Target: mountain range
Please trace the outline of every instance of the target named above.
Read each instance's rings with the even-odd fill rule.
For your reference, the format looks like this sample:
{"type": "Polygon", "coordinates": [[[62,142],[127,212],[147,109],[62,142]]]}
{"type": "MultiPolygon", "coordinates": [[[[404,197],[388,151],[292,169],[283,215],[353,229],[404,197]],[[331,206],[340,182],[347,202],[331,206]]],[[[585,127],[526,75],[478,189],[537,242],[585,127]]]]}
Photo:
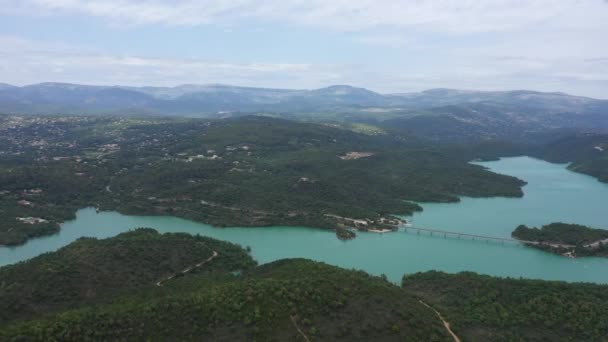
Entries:
{"type": "Polygon", "coordinates": [[[61,83],[43,83],[19,87],[0,83],[0,114],[31,114],[180,116],[214,118],[223,118],[254,114],[260,114],[296,120],[348,125],[356,124],[373,125],[372,131],[381,130],[418,137],[435,142],[464,143],[497,140],[533,143],[550,141],[556,133],[587,132],[608,133],[608,101],[577,96],[556,92],[550,93],[525,90],[507,91],[481,91],[446,89],[433,89],[420,92],[388,94],[381,94],[367,89],[341,85],[311,90],[300,90],[242,87],[217,84],[201,85],[190,84],[171,87],[96,86],[61,83]]]}
{"type": "Polygon", "coordinates": [[[297,90],[242,87],[216,84],[204,85],[182,85],[174,87],[153,87],[97,86],[61,83],[42,83],[19,87],[0,83],[0,112],[33,114],[78,113],[144,113],[166,115],[206,114],[220,112],[245,111],[299,111],[320,110],[339,107],[370,107],[413,108],[418,109],[460,104],[487,103],[516,106],[530,109],[580,113],[608,108],[608,100],[599,100],[560,93],[546,93],[522,90],[518,91],[468,91],[448,89],[434,89],[420,92],[395,94],[381,94],[366,89],[343,85],[338,85],[312,90],[297,90]]]}

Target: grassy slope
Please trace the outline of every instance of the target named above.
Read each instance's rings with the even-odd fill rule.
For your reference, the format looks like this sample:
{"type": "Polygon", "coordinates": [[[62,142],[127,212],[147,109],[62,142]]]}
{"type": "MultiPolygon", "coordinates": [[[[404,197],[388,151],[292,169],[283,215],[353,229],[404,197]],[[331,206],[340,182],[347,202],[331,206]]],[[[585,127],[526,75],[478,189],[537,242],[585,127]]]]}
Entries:
{"type": "Polygon", "coordinates": [[[454,330],[460,337],[469,340],[513,341],[517,340],[536,341],[604,341],[608,333],[606,322],[608,315],[608,286],[589,284],[574,284],[533,280],[504,279],[470,273],[450,274],[438,272],[427,272],[404,277],[403,286],[406,290],[419,296],[440,311],[447,320],[451,322],[454,330]]]}

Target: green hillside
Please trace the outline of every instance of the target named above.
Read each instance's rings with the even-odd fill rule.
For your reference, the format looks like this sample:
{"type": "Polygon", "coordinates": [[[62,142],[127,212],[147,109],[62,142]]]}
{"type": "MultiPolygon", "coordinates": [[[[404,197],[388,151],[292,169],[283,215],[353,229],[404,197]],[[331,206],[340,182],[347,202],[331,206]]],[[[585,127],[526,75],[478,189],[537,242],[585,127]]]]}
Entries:
{"type": "Polygon", "coordinates": [[[204,269],[210,272],[229,272],[251,268],[255,263],[248,254],[239,247],[230,243],[184,233],[160,234],[150,228],[142,228],[107,239],[82,238],[55,252],[44,254],[27,261],[0,268],[0,324],[13,320],[29,318],[55,311],[98,302],[134,289],[153,286],[164,277],[177,273],[210,257],[214,250],[220,255],[204,269]]]}
{"type": "Polygon", "coordinates": [[[552,162],[567,163],[571,163],[568,168],[574,171],[587,174],[595,177],[604,182],[608,182],[608,134],[584,133],[570,135],[556,140],[537,149],[533,154],[539,157],[552,162]]]}
{"type": "Polygon", "coordinates": [[[458,196],[522,196],[522,180],[492,173],[479,166],[468,164],[468,156],[450,149],[424,144],[416,139],[405,136],[359,134],[348,130],[316,124],[302,123],[266,117],[245,117],[221,120],[179,119],[130,119],[115,117],[4,117],[0,124],[0,140],[8,152],[0,156],[0,244],[19,244],[31,237],[56,232],[60,222],[72,218],[78,208],[89,206],[131,214],[178,216],[219,226],[254,226],[287,225],[335,228],[338,223],[328,215],[374,220],[393,214],[409,214],[422,208],[410,201],[458,201],[458,196]],[[44,220],[24,223],[27,218],[44,220]]]}
{"type": "Polygon", "coordinates": [[[426,272],[403,277],[403,289],[417,295],[440,311],[451,324],[454,330],[463,340],[478,341],[605,341],[608,334],[608,286],[602,285],[543,281],[539,280],[505,279],[475,274],[468,272],[453,275],[440,272],[426,272]]]}
{"type": "Polygon", "coordinates": [[[540,228],[530,227],[523,225],[518,226],[512,233],[513,238],[522,240],[539,242],[541,244],[527,244],[531,247],[563,255],[565,254],[575,256],[608,256],[608,230],[593,228],[581,225],[561,223],[558,222],[545,225],[540,228]]]}
{"type": "Polygon", "coordinates": [[[608,315],[608,287],[603,285],[495,278],[471,273],[449,274],[433,271],[404,277],[402,288],[361,271],[343,269],[322,263],[300,259],[280,260],[256,267],[246,251],[230,243],[184,234],[159,234],[151,229],[140,229],[107,239],[81,239],[56,252],[46,254],[25,262],[0,268],[0,302],[1,306],[0,341],[169,340],[268,341],[453,341],[442,320],[450,324],[451,331],[464,341],[603,341],[608,332],[605,319],[608,315]]]}
{"type": "Polygon", "coordinates": [[[82,239],[57,252],[44,255],[28,262],[0,269],[4,290],[3,303],[23,297],[15,288],[28,289],[30,305],[40,304],[33,310],[25,310],[24,306],[4,305],[2,313],[28,315],[31,320],[0,325],[0,340],[50,341],[119,340],[200,340],[227,341],[253,340],[264,341],[328,341],[392,341],[401,340],[449,341],[447,333],[434,313],[398,287],[378,277],[373,277],[361,271],[350,271],[316,262],[298,259],[278,261],[252,269],[253,263],[246,253],[230,244],[210,239],[174,234],[160,235],[151,230],[140,230],[105,240],[82,239]],[[158,278],[208,256],[211,249],[218,251],[218,257],[193,272],[156,286],[158,278]],[[48,311],[77,306],[81,307],[50,316],[48,311]],[[69,271],[59,272],[54,270],[64,263],[69,271]],[[117,269],[110,272],[102,271],[112,266],[117,269]],[[226,273],[237,269],[244,270],[238,273],[226,273]],[[99,265],[97,269],[82,266],[99,265]]]}

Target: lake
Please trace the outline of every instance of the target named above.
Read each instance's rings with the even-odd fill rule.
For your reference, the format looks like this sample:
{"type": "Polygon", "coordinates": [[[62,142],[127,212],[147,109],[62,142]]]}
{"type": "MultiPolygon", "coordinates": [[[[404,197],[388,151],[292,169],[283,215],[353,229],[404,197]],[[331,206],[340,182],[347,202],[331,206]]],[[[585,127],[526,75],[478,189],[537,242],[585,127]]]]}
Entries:
{"type": "MultiPolygon", "coordinates": [[[[518,245],[431,236],[409,232],[375,233],[358,233],[357,239],[340,242],[332,231],[300,227],[218,228],[173,217],[129,216],[111,212],[96,213],[93,208],[78,210],[76,219],[63,224],[61,232],[55,235],[30,240],[25,245],[14,247],[0,247],[0,265],[15,263],[64,246],[82,236],[109,237],[136,227],[151,227],[163,232],[184,232],[209,236],[251,247],[253,257],[263,264],[277,259],[299,257],[312,259],[347,268],[361,269],[376,275],[384,274],[397,283],[405,273],[433,270],[450,272],[469,271],[493,275],[557,280],[608,283],[608,258],[588,258],[570,259],[518,245]]],[[[514,176],[527,181],[523,198],[462,198],[462,202],[448,204],[422,203],[424,210],[410,218],[415,226],[509,238],[511,231],[520,224],[538,226],[557,221],[589,225],[598,228],[608,229],[608,186],[591,177],[566,170],[566,165],[550,163],[527,157],[516,157],[479,163],[495,172],[514,176]]]]}

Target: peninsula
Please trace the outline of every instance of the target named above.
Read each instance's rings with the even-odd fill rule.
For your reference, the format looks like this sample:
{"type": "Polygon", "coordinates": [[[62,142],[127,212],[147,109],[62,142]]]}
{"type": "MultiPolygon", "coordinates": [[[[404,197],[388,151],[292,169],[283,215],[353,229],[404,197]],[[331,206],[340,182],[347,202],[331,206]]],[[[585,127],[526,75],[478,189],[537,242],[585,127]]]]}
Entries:
{"type": "Polygon", "coordinates": [[[247,116],[229,119],[143,118],[104,116],[89,117],[59,116],[0,116],[0,144],[5,148],[0,158],[0,245],[18,245],[30,238],[59,232],[61,222],[74,218],[76,210],[86,207],[117,211],[124,214],[176,216],[221,227],[304,226],[327,229],[350,228],[375,231],[394,230],[398,222],[389,215],[407,215],[423,209],[414,202],[457,202],[459,197],[522,196],[523,180],[493,173],[480,166],[469,164],[469,155],[452,153],[448,148],[424,143],[416,139],[402,136],[360,134],[348,129],[260,116],[247,116]]]}
{"type": "Polygon", "coordinates": [[[597,229],[581,225],[561,223],[552,223],[539,228],[530,228],[522,224],[513,231],[512,235],[515,239],[536,242],[534,243],[526,243],[526,245],[543,250],[569,257],[586,256],[597,256],[608,257],[608,230],[602,229],[597,229]]]}

